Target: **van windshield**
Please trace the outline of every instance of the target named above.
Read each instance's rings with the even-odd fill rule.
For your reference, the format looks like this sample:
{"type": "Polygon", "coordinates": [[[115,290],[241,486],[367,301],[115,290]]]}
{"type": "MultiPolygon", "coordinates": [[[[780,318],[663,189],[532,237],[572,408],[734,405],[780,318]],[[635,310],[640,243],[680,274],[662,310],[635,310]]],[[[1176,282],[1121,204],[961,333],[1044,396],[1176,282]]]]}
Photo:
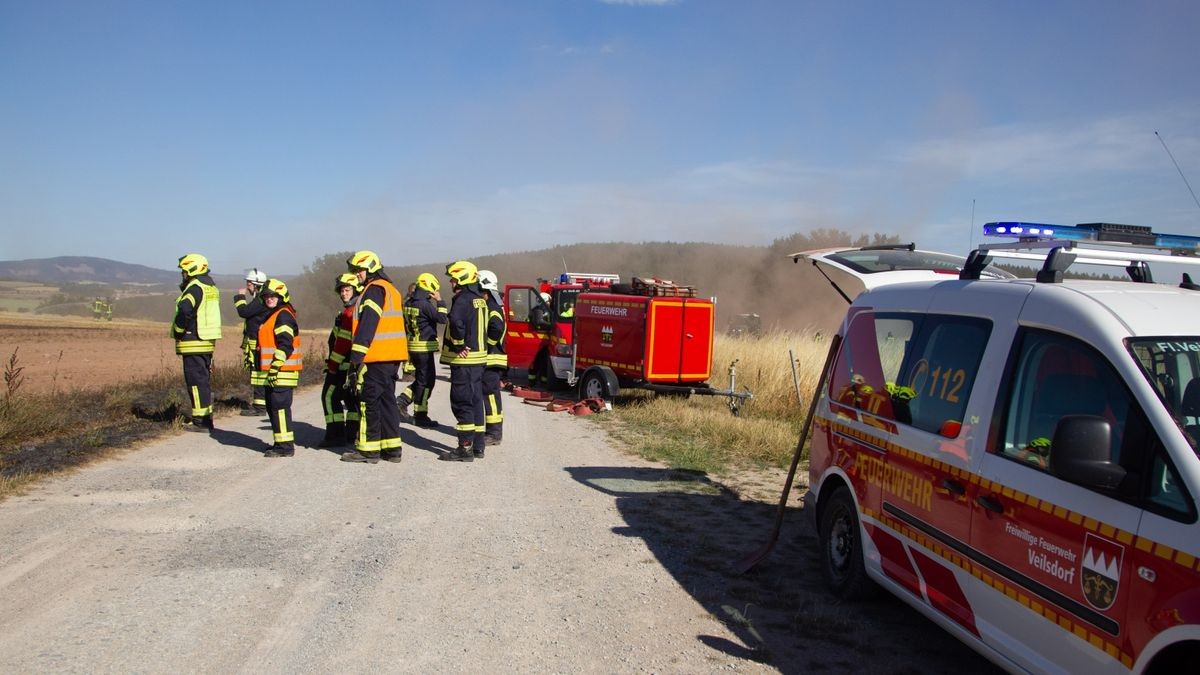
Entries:
{"type": "Polygon", "coordinates": [[[1129,339],[1126,344],[1176,422],[1183,431],[1194,452],[1200,453],[1200,336],[1176,336],[1172,337],[1129,339]]]}

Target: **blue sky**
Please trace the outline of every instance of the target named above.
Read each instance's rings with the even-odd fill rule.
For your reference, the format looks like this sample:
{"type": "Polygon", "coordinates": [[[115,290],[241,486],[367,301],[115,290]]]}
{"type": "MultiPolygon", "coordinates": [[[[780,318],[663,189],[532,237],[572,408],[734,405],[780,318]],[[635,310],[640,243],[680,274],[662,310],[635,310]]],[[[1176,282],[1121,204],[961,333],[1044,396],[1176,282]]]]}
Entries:
{"type": "Polygon", "coordinates": [[[1149,225],[1160,231],[1200,235],[1200,209],[1154,132],[1158,130],[1193,187],[1200,189],[1200,7],[1195,0],[1004,2],[609,1],[579,0],[243,2],[0,0],[0,260],[87,254],[169,269],[183,252],[203,252],[221,274],[259,265],[272,274],[293,274],[325,252],[369,248],[388,265],[434,262],[583,241],[704,241],[757,244],[815,227],[896,234],[925,247],[967,253],[973,219],[1068,223],[1103,221],[1149,225]]]}

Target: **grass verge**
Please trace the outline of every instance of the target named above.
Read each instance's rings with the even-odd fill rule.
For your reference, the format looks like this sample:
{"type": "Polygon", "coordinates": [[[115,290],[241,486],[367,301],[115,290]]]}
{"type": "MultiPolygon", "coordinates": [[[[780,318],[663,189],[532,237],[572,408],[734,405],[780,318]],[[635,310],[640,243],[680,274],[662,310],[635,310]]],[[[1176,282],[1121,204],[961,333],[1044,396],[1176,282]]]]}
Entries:
{"type": "Polygon", "coordinates": [[[741,407],[740,416],[732,416],[723,397],[699,396],[684,398],[634,391],[622,394],[616,401],[613,414],[594,417],[614,437],[642,456],[678,468],[719,474],[741,468],[786,467],[790,464],[808,405],[819,378],[828,344],[813,333],[779,331],[760,336],[740,337],[717,336],[714,347],[714,372],[710,382],[715,388],[728,389],[728,365],[736,360],[736,388],[749,387],[754,396],[741,407]],[[796,362],[795,380],[791,360],[796,362]]]}

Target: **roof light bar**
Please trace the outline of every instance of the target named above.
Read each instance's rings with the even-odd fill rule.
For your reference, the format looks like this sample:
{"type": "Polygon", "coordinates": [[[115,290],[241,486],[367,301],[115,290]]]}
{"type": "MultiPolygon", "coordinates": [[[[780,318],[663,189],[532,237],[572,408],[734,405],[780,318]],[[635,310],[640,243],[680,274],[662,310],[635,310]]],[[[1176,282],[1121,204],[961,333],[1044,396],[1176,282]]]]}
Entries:
{"type": "Polygon", "coordinates": [[[1131,244],[1155,247],[1194,255],[1200,252],[1200,237],[1187,235],[1161,234],[1153,232],[1149,227],[1104,223],[1088,223],[1071,226],[1006,221],[986,223],[983,227],[985,236],[1015,237],[1022,241],[1060,240],[1131,244]]]}

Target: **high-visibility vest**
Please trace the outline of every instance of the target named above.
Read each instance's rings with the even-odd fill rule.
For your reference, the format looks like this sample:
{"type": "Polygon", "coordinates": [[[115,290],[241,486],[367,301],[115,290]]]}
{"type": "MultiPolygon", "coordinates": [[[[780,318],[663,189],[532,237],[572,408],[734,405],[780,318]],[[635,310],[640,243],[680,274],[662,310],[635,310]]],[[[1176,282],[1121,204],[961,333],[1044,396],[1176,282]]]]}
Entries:
{"type": "Polygon", "coordinates": [[[193,277],[185,286],[176,302],[176,315],[172,322],[171,336],[177,340],[176,352],[181,354],[198,353],[212,353],[216,341],[222,337],[219,298],[219,291],[215,285],[206,284],[193,277]],[[199,340],[182,340],[173,330],[178,321],[178,305],[193,286],[199,287],[201,291],[201,299],[196,311],[196,336],[199,340]]]}
{"type": "Polygon", "coordinates": [[[364,308],[363,303],[369,289],[373,286],[380,286],[384,291],[383,306],[375,308],[379,313],[379,319],[373,339],[363,360],[364,363],[408,361],[409,356],[402,294],[391,283],[382,279],[374,279],[367,284],[357,299],[353,315],[352,332],[357,335],[359,319],[364,308]]]}
{"type": "MultiPolygon", "coordinates": [[[[295,311],[290,306],[284,305],[270,315],[259,329],[258,342],[260,356],[259,363],[259,369],[263,371],[270,370],[276,351],[275,326],[279,315],[284,312],[288,313],[295,319],[295,311]]],[[[300,372],[303,367],[303,357],[299,331],[293,337],[293,350],[286,359],[279,370],[287,372],[300,372]]]]}

